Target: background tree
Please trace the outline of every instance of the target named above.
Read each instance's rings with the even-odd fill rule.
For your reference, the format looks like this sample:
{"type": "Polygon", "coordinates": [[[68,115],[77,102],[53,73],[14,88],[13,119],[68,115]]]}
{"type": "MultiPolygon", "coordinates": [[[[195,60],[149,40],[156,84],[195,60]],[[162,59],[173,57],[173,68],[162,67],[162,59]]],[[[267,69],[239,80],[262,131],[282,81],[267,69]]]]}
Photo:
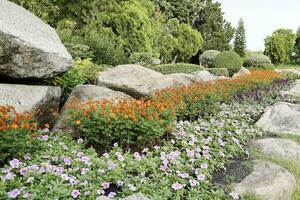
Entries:
{"type": "Polygon", "coordinates": [[[245,31],[244,22],[242,18],[241,17],[238,23],[238,26],[235,33],[234,44],[233,43],[234,49],[234,51],[240,55],[242,57],[244,57],[246,52],[246,38],[245,31]]]}
{"type": "Polygon", "coordinates": [[[295,35],[291,29],[279,29],[275,31],[274,31],[272,35],[273,36],[268,36],[265,40],[265,49],[264,54],[265,54],[270,57],[273,63],[282,63],[289,62],[291,57],[291,55],[294,45],[296,36],[295,35]]]}
{"type": "Polygon", "coordinates": [[[297,55],[298,60],[300,61],[300,26],[297,30],[296,34],[296,38],[294,48],[294,50],[297,55]]]}

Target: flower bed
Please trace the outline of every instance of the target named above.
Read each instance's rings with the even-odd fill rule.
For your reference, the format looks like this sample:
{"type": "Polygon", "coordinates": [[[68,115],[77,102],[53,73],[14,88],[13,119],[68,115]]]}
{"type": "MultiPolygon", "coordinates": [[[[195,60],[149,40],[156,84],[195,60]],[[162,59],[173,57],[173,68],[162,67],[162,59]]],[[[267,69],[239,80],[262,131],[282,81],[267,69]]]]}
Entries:
{"type": "Polygon", "coordinates": [[[149,100],[124,100],[117,104],[111,101],[90,102],[82,104],[73,103],[68,109],[70,123],[82,137],[87,139],[92,145],[96,145],[106,149],[110,147],[115,141],[122,146],[128,147],[133,144],[138,147],[150,146],[160,142],[162,137],[167,137],[173,127],[173,122],[175,119],[190,120],[196,119],[202,115],[209,115],[217,111],[217,102],[230,102],[235,96],[241,92],[248,92],[260,89],[266,89],[275,81],[284,78],[274,71],[253,71],[251,75],[238,78],[205,83],[197,83],[184,87],[166,89],[158,92],[149,100]]]}

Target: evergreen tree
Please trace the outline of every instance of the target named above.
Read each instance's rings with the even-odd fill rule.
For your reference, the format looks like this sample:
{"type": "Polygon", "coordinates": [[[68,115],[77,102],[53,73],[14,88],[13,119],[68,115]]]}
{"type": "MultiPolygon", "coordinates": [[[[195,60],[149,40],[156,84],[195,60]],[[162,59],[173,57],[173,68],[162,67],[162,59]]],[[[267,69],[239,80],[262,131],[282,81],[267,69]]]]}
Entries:
{"type": "Polygon", "coordinates": [[[243,19],[241,18],[238,23],[238,26],[235,33],[234,44],[234,51],[240,55],[242,57],[246,56],[245,55],[246,47],[246,39],[244,23],[243,19]]]}

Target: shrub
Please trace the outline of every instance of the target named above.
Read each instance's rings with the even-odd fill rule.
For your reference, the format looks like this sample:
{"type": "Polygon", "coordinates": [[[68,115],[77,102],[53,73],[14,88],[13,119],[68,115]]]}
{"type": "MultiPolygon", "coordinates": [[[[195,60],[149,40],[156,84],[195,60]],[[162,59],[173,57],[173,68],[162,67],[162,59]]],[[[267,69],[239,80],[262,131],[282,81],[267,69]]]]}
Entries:
{"type": "Polygon", "coordinates": [[[258,69],[265,70],[274,70],[275,68],[273,64],[261,64],[259,65],[255,66],[257,67],[251,67],[248,69],[252,70],[256,70],[258,69]]]}
{"type": "Polygon", "coordinates": [[[62,99],[66,100],[67,96],[70,94],[74,87],[81,84],[90,83],[92,84],[95,81],[99,74],[99,72],[110,66],[104,65],[97,65],[91,62],[91,59],[83,59],[78,58],[75,62],[74,66],[66,72],[46,82],[49,84],[61,87],[63,92],[62,99]]]}
{"type": "Polygon", "coordinates": [[[216,56],[220,53],[222,52],[215,50],[209,50],[207,51],[206,51],[200,55],[199,60],[200,65],[204,66],[205,67],[213,67],[213,60],[215,57],[216,56]]]}
{"type": "Polygon", "coordinates": [[[160,72],[164,74],[181,73],[190,73],[198,71],[203,70],[203,67],[199,66],[199,65],[183,63],[175,63],[173,64],[169,64],[157,65],[150,68],[156,71],[160,72]]]}
{"type": "Polygon", "coordinates": [[[218,76],[224,76],[228,77],[229,75],[228,70],[225,68],[210,68],[206,69],[208,71],[212,74],[218,76]]]}
{"type": "Polygon", "coordinates": [[[65,43],[65,45],[72,56],[72,57],[77,59],[78,58],[85,59],[89,58],[93,58],[93,53],[90,48],[89,46],[81,44],[65,43]]]}
{"type": "Polygon", "coordinates": [[[142,52],[144,53],[135,53],[131,54],[131,56],[129,58],[129,62],[133,64],[138,64],[142,66],[147,67],[152,66],[150,65],[154,64],[154,59],[150,53],[142,52]]]}
{"type": "Polygon", "coordinates": [[[244,66],[248,68],[249,67],[255,67],[267,64],[271,65],[272,63],[271,64],[271,60],[268,56],[261,54],[256,54],[258,55],[254,55],[247,59],[246,60],[244,63],[244,66]]]}
{"type": "Polygon", "coordinates": [[[239,71],[243,63],[242,59],[240,57],[237,53],[230,51],[224,51],[216,56],[213,61],[214,65],[214,67],[219,68],[224,68],[228,69],[229,75],[231,76],[235,73],[239,71]]]}
{"type": "Polygon", "coordinates": [[[0,166],[8,161],[6,160],[25,155],[25,152],[32,152],[40,147],[37,144],[36,138],[33,136],[38,136],[32,133],[39,127],[33,118],[33,115],[29,114],[25,114],[17,113],[12,107],[8,107],[0,106],[0,166]]]}

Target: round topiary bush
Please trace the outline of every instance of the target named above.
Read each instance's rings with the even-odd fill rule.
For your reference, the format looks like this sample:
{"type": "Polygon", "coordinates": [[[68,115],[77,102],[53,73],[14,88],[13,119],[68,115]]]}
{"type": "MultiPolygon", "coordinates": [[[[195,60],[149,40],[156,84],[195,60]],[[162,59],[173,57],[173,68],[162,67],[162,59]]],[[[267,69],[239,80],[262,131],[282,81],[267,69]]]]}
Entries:
{"type": "Polygon", "coordinates": [[[224,51],[216,56],[213,61],[213,63],[214,67],[219,68],[224,68],[228,69],[229,75],[231,76],[235,73],[239,71],[243,63],[243,61],[240,56],[236,53],[231,51],[224,51]]]}
{"type": "Polygon", "coordinates": [[[247,59],[246,60],[244,63],[244,66],[247,67],[256,67],[266,65],[270,65],[272,64],[271,60],[268,56],[261,54],[256,54],[258,55],[254,55],[247,59]]]}
{"type": "Polygon", "coordinates": [[[200,55],[199,60],[200,65],[204,66],[205,67],[213,67],[213,60],[217,55],[221,53],[220,51],[216,50],[208,50],[206,51],[200,55]]]}

